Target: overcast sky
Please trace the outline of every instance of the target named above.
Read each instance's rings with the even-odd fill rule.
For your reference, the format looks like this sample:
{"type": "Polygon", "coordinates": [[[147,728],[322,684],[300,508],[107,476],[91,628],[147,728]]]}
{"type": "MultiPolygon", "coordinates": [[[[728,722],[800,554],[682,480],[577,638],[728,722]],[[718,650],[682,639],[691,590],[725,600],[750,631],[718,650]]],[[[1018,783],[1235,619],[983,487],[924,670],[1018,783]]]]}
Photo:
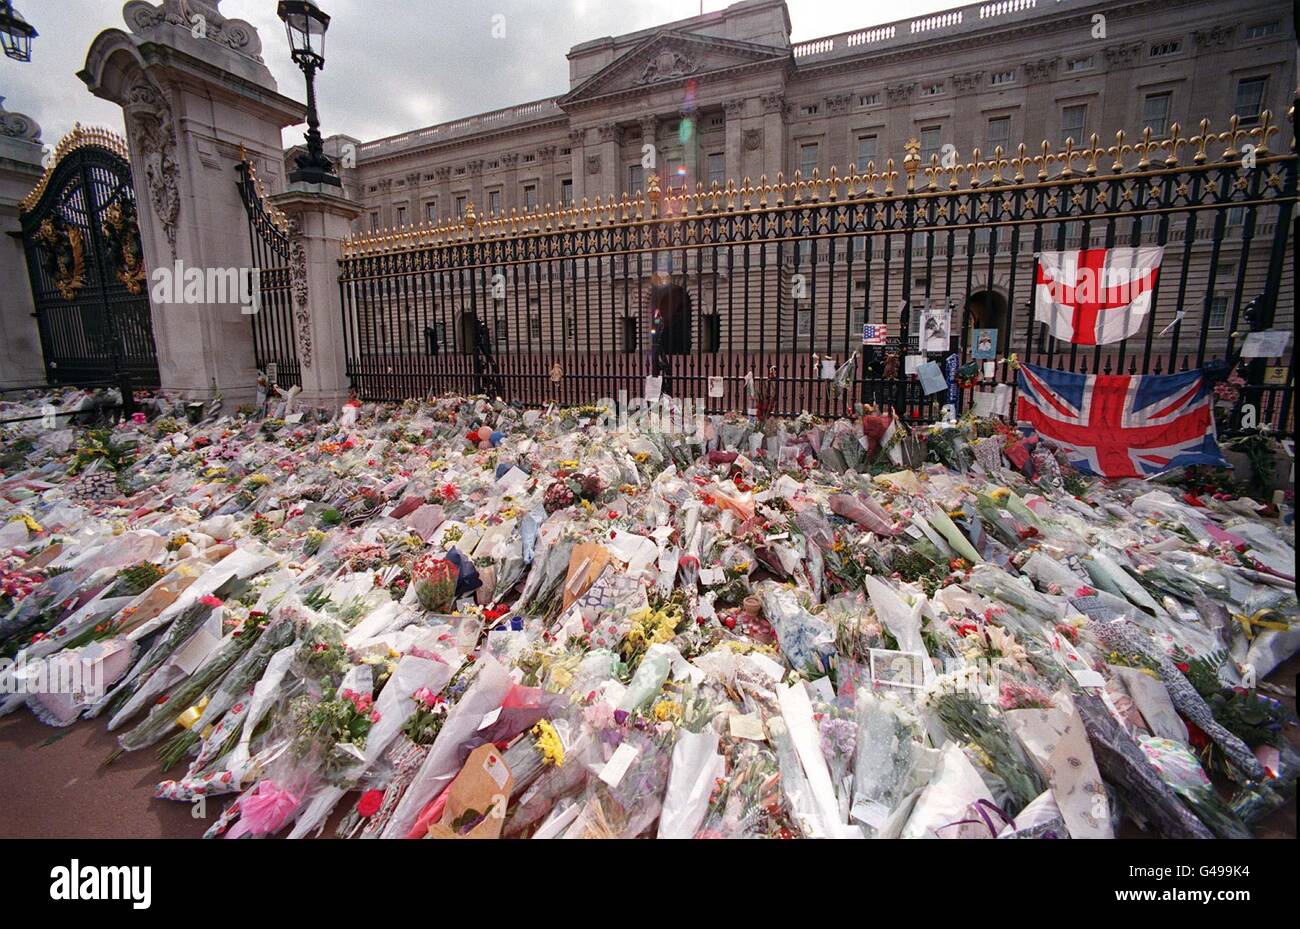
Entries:
{"type": "MultiPolygon", "coordinates": [[[[567,49],[581,41],[630,32],[698,14],[701,0],[318,0],[332,20],[326,39],[326,68],[317,80],[324,134],[344,131],[365,140],[565,92],[568,88],[567,49]],[[493,38],[493,16],[504,15],[505,36],[493,38]]],[[[122,130],[121,109],[92,96],[77,77],[92,39],[104,28],[124,28],[121,0],[13,0],[17,9],[38,31],[30,64],[0,57],[0,93],[8,110],[27,114],[42,125],[44,141],[53,144],[78,121],[122,130]]],[[[959,0],[788,0],[795,42],[958,6],[959,0]]],[[[304,100],[302,77],[290,60],[283,26],[275,16],[276,0],[221,0],[220,9],[227,17],[247,19],[260,31],[264,58],[284,94],[304,100]]],[[[729,0],[703,0],[704,11],[723,9],[729,0]]],[[[300,140],[302,128],[285,130],[286,143],[300,140]]]]}

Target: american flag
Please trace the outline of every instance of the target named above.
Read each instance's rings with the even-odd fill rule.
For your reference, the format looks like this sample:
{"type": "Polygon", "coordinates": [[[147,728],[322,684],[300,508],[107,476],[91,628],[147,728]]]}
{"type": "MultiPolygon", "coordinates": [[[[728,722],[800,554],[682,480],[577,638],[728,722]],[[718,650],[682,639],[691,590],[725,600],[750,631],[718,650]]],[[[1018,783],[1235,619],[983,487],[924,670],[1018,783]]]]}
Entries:
{"type": "Polygon", "coordinates": [[[1035,285],[1035,320],[1047,323],[1052,335],[1061,340],[1084,345],[1107,344],[1120,341],[1141,331],[1151,307],[1163,252],[1162,246],[1104,248],[1056,252],[1046,251],[1039,255],[1035,285]]]}
{"type": "Polygon", "coordinates": [[[888,328],[887,324],[872,324],[868,323],[863,325],[862,345],[885,345],[888,337],[888,328]]]}
{"type": "Polygon", "coordinates": [[[1198,464],[1227,465],[1217,444],[1212,408],[1213,394],[1201,371],[1196,370],[1170,375],[1086,375],[1048,369],[1021,363],[1018,373],[1019,398],[1016,418],[1033,426],[1042,437],[1064,450],[1071,463],[1082,472],[1110,478],[1151,476],[1176,467],[1198,464]]]}

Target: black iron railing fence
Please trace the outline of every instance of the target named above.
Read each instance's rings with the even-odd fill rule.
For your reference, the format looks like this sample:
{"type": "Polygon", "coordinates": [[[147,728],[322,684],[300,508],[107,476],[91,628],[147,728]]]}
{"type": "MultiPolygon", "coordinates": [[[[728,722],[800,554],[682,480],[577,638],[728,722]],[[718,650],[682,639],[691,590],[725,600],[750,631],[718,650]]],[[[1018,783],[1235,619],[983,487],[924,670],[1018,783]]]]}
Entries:
{"type": "MultiPolygon", "coordinates": [[[[1014,383],[1009,358],[1080,372],[1157,373],[1234,361],[1247,329],[1291,328],[1294,313],[1292,222],[1296,197],[1296,157],[1293,137],[1277,152],[1279,131],[1266,112],[1255,125],[1213,131],[1206,122],[1189,138],[1175,124],[1168,139],[1092,139],[1087,147],[1005,153],[954,164],[922,164],[914,141],[901,162],[839,173],[684,191],[661,191],[654,177],[643,195],[479,220],[471,206],[457,223],[362,236],[347,242],[340,265],[348,376],[364,399],[394,399],[457,391],[494,393],[521,404],[574,403],[642,396],[646,375],[659,374],[674,396],[706,399],[709,410],[746,410],[756,405],[746,377],[772,391],[774,412],[839,414],[863,400],[889,403],[917,422],[935,418],[946,395],[926,399],[908,369],[907,355],[972,361],[974,329],[997,329],[993,378],[961,391],[960,406],[997,383],[1014,383]],[[1032,318],[1036,258],[1042,251],[1142,245],[1165,246],[1153,307],[1139,332],[1113,345],[1087,346],[1059,342],[1032,318]],[[917,322],[923,310],[951,307],[951,335],[938,353],[917,351],[917,322]],[[863,324],[887,327],[885,346],[863,345],[863,324]],[[826,376],[857,356],[847,391],[826,376]]],[[[1263,421],[1292,432],[1292,368],[1289,357],[1254,364],[1246,397],[1263,421]],[[1265,379],[1277,367],[1286,368],[1280,384],[1265,379]]]]}
{"type": "Polygon", "coordinates": [[[301,386],[301,371],[296,346],[290,262],[289,220],[267,202],[265,192],[250,161],[243,159],[235,166],[239,176],[237,184],[248,215],[252,266],[258,272],[254,282],[258,295],[257,312],[250,314],[257,368],[282,387],[301,386]]]}

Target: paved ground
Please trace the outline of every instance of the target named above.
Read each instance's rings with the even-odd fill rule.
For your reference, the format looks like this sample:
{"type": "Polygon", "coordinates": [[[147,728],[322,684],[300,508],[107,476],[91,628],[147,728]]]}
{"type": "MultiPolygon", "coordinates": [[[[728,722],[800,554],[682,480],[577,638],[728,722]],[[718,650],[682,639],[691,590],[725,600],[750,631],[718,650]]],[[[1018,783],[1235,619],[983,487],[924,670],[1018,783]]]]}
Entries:
{"type": "MultiPolygon", "coordinates": [[[[116,748],[116,736],[105,731],[105,720],[85,720],[62,730],[43,725],[24,709],[0,719],[0,838],[198,838],[225,805],[221,796],[209,803],[206,821],[193,818],[189,804],[152,799],[153,787],[163,776],[152,748],[120,755],[108,768],[99,766],[116,748]]],[[[1262,823],[1256,833],[1262,838],[1296,838],[1296,806],[1293,800],[1262,823]]],[[[1272,681],[1294,689],[1300,658],[1292,659],[1270,677],[1272,681]]],[[[322,835],[332,838],[335,826],[355,798],[349,795],[340,803],[322,835]]],[[[1120,837],[1137,838],[1145,835],[1128,823],[1120,837]]],[[[1290,726],[1290,738],[1300,749],[1300,731],[1290,726]]],[[[182,766],[177,766],[169,776],[177,776],[182,766]]]]}

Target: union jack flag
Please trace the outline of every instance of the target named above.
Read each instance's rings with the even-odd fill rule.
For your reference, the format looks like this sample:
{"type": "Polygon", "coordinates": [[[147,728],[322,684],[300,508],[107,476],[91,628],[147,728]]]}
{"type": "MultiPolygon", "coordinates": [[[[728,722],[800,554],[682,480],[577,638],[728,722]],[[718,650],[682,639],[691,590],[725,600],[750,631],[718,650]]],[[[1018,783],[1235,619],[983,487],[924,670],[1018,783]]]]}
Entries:
{"type": "Polygon", "coordinates": [[[1041,436],[1064,450],[1073,466],[1085,473],[1111,478],[1151,476],[1176,467],[1198,464],[1226,466],[1217,442],[1212,409],[1213,393],[1200,370],[1169,375],[1086,375],[1053,370],[1021,363],[1018,373],[1019,398],[1016,418],[1033,426],[1041,436]]]}
{"type": "Polygon", "coordinates": [[[1107,344],[1120,341],[1140,331],[1150,310],[1163,253],[1162,246],[1106,248],[1056,252],[1046,251],[1039,255],[1035,285],[1035,320],[1047,323],[1051,334],[1061,340],[1084,345],[1107,344]]]}
{"type": "Polygon", "coordinates": [[[862,345],[885,345],[888,337],[888,328],[887,324],[863,324],[862,345]]]}

